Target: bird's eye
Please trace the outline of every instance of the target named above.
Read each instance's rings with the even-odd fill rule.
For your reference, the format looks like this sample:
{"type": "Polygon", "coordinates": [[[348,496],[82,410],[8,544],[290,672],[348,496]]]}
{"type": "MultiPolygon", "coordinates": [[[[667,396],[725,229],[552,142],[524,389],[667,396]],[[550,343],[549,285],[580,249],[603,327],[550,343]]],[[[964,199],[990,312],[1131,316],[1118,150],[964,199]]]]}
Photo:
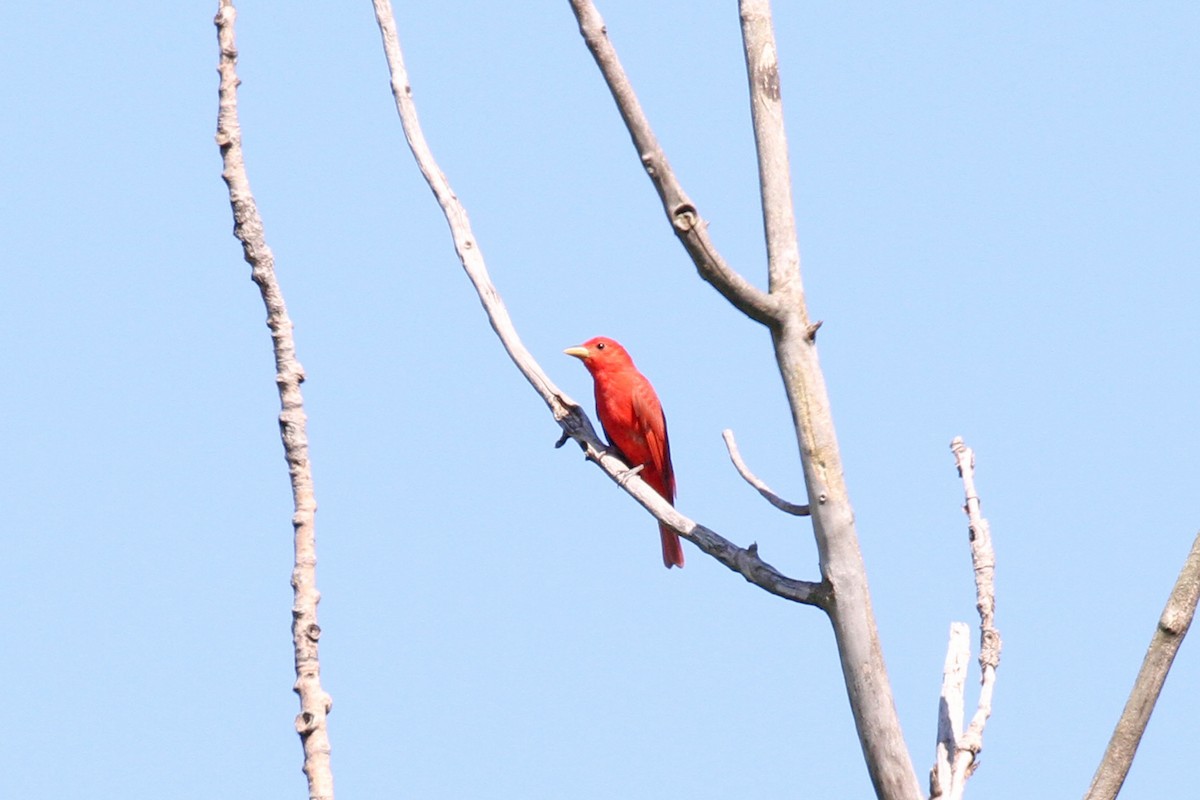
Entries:
{"type": "Polygon", "coordinates": [[[598,343],[596,346],[598,350],[602,350],[606,347],[605,343],[598,343]]]}

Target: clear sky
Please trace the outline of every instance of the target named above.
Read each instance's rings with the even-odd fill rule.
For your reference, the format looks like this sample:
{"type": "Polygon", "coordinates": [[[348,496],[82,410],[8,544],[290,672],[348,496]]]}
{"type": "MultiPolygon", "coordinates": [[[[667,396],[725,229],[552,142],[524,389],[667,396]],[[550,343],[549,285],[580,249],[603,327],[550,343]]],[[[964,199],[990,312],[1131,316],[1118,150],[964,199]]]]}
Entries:
{"type": "MultiPolygon", "coordinates": [[[[960,491],[947,443],[959,434],[977,451],[979,487],[995,539],[1003,660],[973,799],[1079,797],[1086,788],[1200,519],[1199,369],[1200,8],[1194,2],[929,3],[777,3],[776,16],[804,268],[890,674],[921,781],[932,763],[940,673],[950,621],[977,623],[960,491]]],[[[444,223],[401,138],[370,4],[240,3],[241,113],[249,172],[297,331],[317,485],[323,681],[332,698],[333,769],[341,798],[860,798],[870,795],[828,625],[820,612],[768,596],[689,547],[686,570],[663,570],[654,522],[573,448],[552,449],[559,429],[504,355],[455,259],[444,223]]],[[[6,3],[0,13],[1,174],[0,427],[0,598],[7,735],[0,756],[6,796],[25,800],[304,797],[290,638],[291,512],[264,311],[235,239],[216,144],[215,2],[120,2],[105,4],[6,3]]],[[[399,28],[427,137],[471,216],[490,269],[526,343],[562,389],[591,406],[587,373],[560,350],[600,333],[621,339],[656,386],[669,416],[681,510],[798,578],[818,578],[810,525],[773,511],[729,467],[719,432],[732,427],[751,466],[784,496],[804,500],[796,447],[767,335],[702,283],[669,229],[565,2],[495,3],[398,3],[399,28]]],[[[766,274],[735,4],[609,0],[599,6],[663,145],[728,261],[761,285],[766,274]]],[[[1122,797],[1181,797],[1200,780],[1200,649],[1185,642],[1122,797]]]]}

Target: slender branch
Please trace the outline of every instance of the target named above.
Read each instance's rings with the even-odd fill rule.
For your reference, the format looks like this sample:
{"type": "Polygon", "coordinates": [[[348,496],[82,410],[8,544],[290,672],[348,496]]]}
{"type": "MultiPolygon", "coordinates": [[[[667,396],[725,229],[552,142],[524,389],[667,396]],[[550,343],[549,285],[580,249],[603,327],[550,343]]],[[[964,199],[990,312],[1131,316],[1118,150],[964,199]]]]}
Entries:
{"type": "Polygon", "coordinates": [[[223,177],[228,187],[235,224],[234,233],[242,244],[245,259],[252,267],[252,280],[258,285],[267,311],[267,322],[272,334],[281,406],[279,422],[291,483],[295,508],[293,518],[295,557],[292,581],[294,595],[292,627],[296,678],[294,686],[302,708],[294,723],[302,743],[310,800],[330,800],[334,797],[327,720],[333,701],[321,687],[318,642],[321,631],[316,617],[320,596],[316,586],[315,514],[316,504],[308,452],[306,420],[300,386],[306,376],[296,356],[290,318],[274,270],[273,255],[266,242],[263,225],[248,181],[243,156],[237,106],[237,90],[235,25],[236,11],[231,0],[221,0],[215,20],[220,50],[219,110],[216,139],[223,157],[223,177]]]}
{"type": "MultiPolygon", "coordinates": [[[[965,503],[964,508],[969,520],[969,536],[976,587],[977,610],[980,617],[980,652],[978,660],[982,675],[983,687],[990,700],[989,685],[994,682],[1001,655],[1002,641],[995,624],[995,556],[988,521],[982,516],[980,500],[974,482],[974,452],[965,445],[961,437],[956,437],[950,445],[964,486],[965,503]]],[[[985,706],[983,696],[970,728],[978,728],[981,735],[986,719],[986,713],[981,719],[980,714],[986,710],[990,714],[990,703],[985,706]]]]}
{"type": "Polygon", "coordinates": [[[1121,789],[1174,659],[1194,617],[1200,597],[1200,534],[1198,534],[1162,613],[1133,688],[1084,800],[1114,800],[1121,789]]]}
{"type": "MultiPolygon", "coordinates": [[[[791,180],[781,94],[781,82],[769,0],[742,0],[739,5],[750,92],[752,119],[756,145],[764,229],[767,247],[770,291],[773,295],[800,291],[800,259],[793,206],[791,180]]],[[[807,312],[802,301],[795,308],[804,318],[807,312]]]]}
{"type": "MultiPolygon", "coordinates": [[[[943,699],[943,709],[952,714],[951,737],[946,737],[944,727],[939,723],[937,759],[931,778],[931,797],[945,797],[949,800],[959,800],[962,796],[966,782],[978,765],[977,757],[982,748],[983,732],[992,710],[992,701],[1002,645],[1001,637],[995,626],[995,556],[987,520],[982,516],[981,507],[974,480],[974,452],[958,436],[950,443],[963,484],[965,499],[964,509],[969,521],[969,537],[976,588],[976,604],[980,619],[980,652],[981,690],[976,710],[966,731],[961,730],[963,715],[961,696],[957,702],[957,711],[943,699]]],[[[952,627],[951,650],[961,649],[963,644],[955,639],[966,629],[964,623],[954,623],[963,629],[952,627]]]]}
{"type": "Polygon", "coordinates": [[[510,358],[550,408],[556,421],[562,422],[578,405],[558,389],[533,358],[518,336],[503,301],[488,277],[483,255],[473,234],[467,213],[436,161],[421,129],[397,33],[393,10],[389,0],[374,0],[374,8],[389,68],[392,92],[405,135],[416,161],[445,215],[458,256],[482,303],[492,326],[510,358]]]}
{"type": "Polygon", "coordinates": [[[514,363],[546,403],[564,432],[559,445],[570,438],[580,443],[588,459],[598,464],[604,472],[660,521],[666,523],[706,553],[766,591],[799,603],[820,605],[828,601],[827,588],[822,584],[792,579],[781,574],[759,557],[755,546],[742,550],[715,532],[684,517],[636,475],[631,475],[629,466],[606,450],[584,410],[558,389],[522,343],[496,287],[492,283],[465,210],[434,157],[421,130],[389,0],[374,0],[375,12],[389,66],[393,95],[408,143],[447,220],[460,261],[477,292],[491,324],[514,363]]]}
{"type": "Polygon", "coordinates": [[[767,487],[767,485],[751,472],[743,460],[738,449],[732,430],[726,429],[722,434],[730,457],[739,474],[769,502],[777,508],[787,513],[797,516],[807,516],[811,513],[809,506],[791,503],[779,497],[767,487]]]}
{"type": "Polygon", "coordinates": [[[768,326],[775,324],[779,315],[778,302],[748,281],[724,261],[708,234],[707,225],[677,179],[654,133],[608,36],[604,21],[591,0],[569,0],[581,33],[601,72],[629,132],[642,164],[659,195],[669,222],[694,263],[700,275],[737,308],[753,319],[768,326]]]}

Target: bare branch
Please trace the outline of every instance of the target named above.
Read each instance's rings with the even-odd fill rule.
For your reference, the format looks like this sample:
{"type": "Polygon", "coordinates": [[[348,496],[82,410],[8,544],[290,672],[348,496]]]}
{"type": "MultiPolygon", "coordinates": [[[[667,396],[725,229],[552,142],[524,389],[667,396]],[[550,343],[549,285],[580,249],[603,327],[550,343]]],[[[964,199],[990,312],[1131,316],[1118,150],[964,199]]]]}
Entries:
{"type": "Polygon", "coordinates": [[[769,502],[777,508],[787,513],[797,516],[807,516],[811,513],[809,506],[791,503],[779,497],[769,489],[766,484],[751,472],[743,460],[738,449],[732,430],[726,429],[722,434],[730,457],[739,474],[769,502]]]}
{"type": "Polygon", "coordinates": [[[641,107],[636,94],[607,35],[606,25],[591,0],[569,0],[583,37],[601,72],[629,132],[642,164],[656,189],[673,229],[695,264],[700,275],[737,308],[754,320],[769,326],[774,324],[778,315],[778,304],[768,295],[749,282],[726,263],[709,237],[707,225],[677,179],[641,107]]]}
{"type": "Polygon", "coordinates": [[[938,716],[938,731],[935,766],[931,773],[931,800],[942,798],[961,798],[963,785],[961,781],[955,786],[953,762],[962,734],[962,721],[964,714],[964,693],[969,655],[969,628],[965,623],[953,622],[951,628],[944,669],[938,716]]]}
{"type": "Polygon", "coordinates": [[[828,611],[838,647],[846,689],[869,774],[877,795],[888,800],[909,800],[923,795],[900,725],[873,614],[866,570],[859,545],[828,396],[815,345],[816,326],[810,324],[801,280],[774,34],[768,0],[741,0],[740,12],[758,160],[772,299],[780,303],[778,324],[771,328],[776,358],[787,394],[800,452],[823,579],[831,584],[834,602],[828,611]]]}
{"type": "MultiPolygon", "coordinates": [[[[798,256],[790,258],[788,252],[798,252],[792,223],[790,245],[786,242],[788,226],[774,223],[780,213],[790,214],[790,193],[786,209],[776,201],[779,186],[773,178],[763,196],[769,236],[771,294],[765,296],[720,261],[700,224],[679,224],[695,219],[695,209],[679,189],[615,53],[598,12],[589,0],[571,0],[582,34],[607,83],[668,215],[702,275],[739,309],[771,329],[776,356],[788,395],[805,474],[823,580],[831,589],[833,602],[826,606],[836,638],[849,700],[871,780],[879,797],[894,800],[919,798],[922,794],[903,736],[887,676],[841,463],[824,381],[815,352],[815,327],[809,324],[801,287],[798,256]],[[682,236],[684,230],[698,237],[682,236]]],[[[768,5],[764,2],[750,6],[760,12],[750,33],[744,36],[748,48],[747,59],[753,94],[764,84],[755,81],[755,66],[763,64],[765,52],[755,46],[767,35],[774,53],[768,5]]],[[[781,115],[777,118],[778,136],[762,139],[756,123],[761,171],[787,161],[777,157],[783,144],[781,115]]]]}
{"type": "Polygon", "coordinates": [[[374,0],[374,9],[389,67],[392,91],[405,135],[417,163],[446,217],[457,254],[483,305],[492,326],[509,356],[551,410],[556,421],[561,423],[578,405],[558,389],[537,363],[519,338],[502,299],[489,279],[482,253],[477,244],[465,208],[453,191],[445,175],[437,164],[420,126],[395,24],[394,14],[389,0],[374,0]]]}
{"type": "Polygon", "coordinates": [[[558,447],[569,437],[579,442],[588,458],[660,521],[666,523],[724,565],[766,591],[799,603],[821,605],[829,600],[827,588],[822,584],[787,578],[757,556],[757,547],[742,549],[707,528],[681,515],[623,462],[606,450],[584,410],[556,387],[522,343],[489,274],[464,209],[435,160],[421,130],[389,0],[373,0],[390,71],[393,96],[412,153],[446,216],[460,261],[473,284],[491,324],[514,363],[547,404],[563,431],[558,447]]]}
{"type": "Polygon", "coordinates": [[[979,665],[982,671],[998,668],[1002,644],[1000,635],[994,624],[995,608],[995,556],[990,533],[990,525],[982,515],[980,502],[974,482],[974,452],[957,436],[950,445],[964,486],[965,501],[964,510],[969,520],[969,535],[974,573],[976,578],[977,608],[981,621],[979,665]]]}
{"type": "Polygon", "coordinates": [[[1135,683],[1086,796],[1084,800],[1114,800],[1121,789],[1174,659],[1194,617],[1200,597],[1200,534],[1198,534],[1162,613],[1135,683]]]}
{"type": "Polygon", "coordinates": [[[258,285],[267,311],[267,324],[271,329],[277,373],[276,380],[281,402],[280,429],[292,487],[295,511],[293,516],[295,559],[291,582],[294,590],[293,635],[296,679],[294,689],[300,698],[301,711],[294,722],[305,752],[304,771],[308,780],[310,800],[330,800],[334,797],[327,720],[333,702],[320,684],[317,608],[320,597],[316,587],[315,514],[316,504],[308,452],[306,420],[300,386],[305,372],[296,357],[291,323],[274,270],[273,254],[266,244],[264,230],[245,170],[237,108],[237,90],[235,26],[236,12],[231,0],[221,0],[215,20],[220,50],[219,112],[216,137],[223,159],[223,177],[228,187],[235,224],[234,234],[242,243],[245,259],[252,267],[252,280],[258,285]]]}
{"type": "Polygon", "coordinates": [[[623,461],[606,448],[595,436],[581,431],[570,435],[584,447],[586,457],[600,466],[611,479],[623,488],[658,520],[668,525],[709,555],[753,584],[772,594],[796,602],[824,608],[830,601],[827,584],[799,580],[787,577],[759,557],[756,543],[744,549],[737,546],[714,531],[687,518],[665,500],[623,461]]]}
{"type": "MultiPolygon", "coordinates": [[[[936,765],[931,775],[931,796],[959,800],[962,796],[966,782],[977,766],[977,757],[982,748],[983,732],[991,712],[995,681],[1002,645],[1001,638],[994,622],[995,596],[994,580],[995,560],[988,521],[983,517],[974,481],[974,455],[959,436],[950,443],[959,474],[963,482],[965,498],[964,510],[969,520],[969,535],[976,586],[977,608],[980,618],[980,653],[981,687],[977,708],[966,731],[961,730],[963,715],[961,686],[956,690],[959,696],[948,702],[944,692],[939,715],[950,714],[949,736],[940,719],[936,765]]],[[[955,623],[952,627],[950,648],[956,659],[960,657],[963,645],[958,639],[967,630],[964,623],[955,623]]],[[[947,654],[947,665],[951,663],[951,654],[947,654]]]]}
{"type": "MultiPolygon", "coordinates": [[[[800,260],[792,198],[791,179],[781,95],[781,82],[769,0],[742,0],[739,5],[755,136],[764,227],[768,254],[769,286],[772,295],[797,292],[802,297],[799,266],[800,260]]],[[[791,306],[804,317],[806,310],[802,302],[791,306]]]]}

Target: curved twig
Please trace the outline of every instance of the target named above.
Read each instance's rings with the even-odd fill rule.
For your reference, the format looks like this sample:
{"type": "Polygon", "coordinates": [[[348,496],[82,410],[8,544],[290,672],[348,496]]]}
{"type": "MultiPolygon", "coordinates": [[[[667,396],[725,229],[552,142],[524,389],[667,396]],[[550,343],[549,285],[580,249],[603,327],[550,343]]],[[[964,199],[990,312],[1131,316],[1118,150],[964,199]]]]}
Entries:
{"type": "Polygon", "coordinates": [[[822,605],[829,601],[825,584],[790,579],[759,558],[756,547],[742,549],[707,528],[683,516],[636,475],[630,476],[630,467],[605,449],[584,409],[558,389],[523,344],[491,279],[464,209],[435,160],[421,130],[389,0],[374,0],[375,12],[389,66],[393,96],[410,149],[446,217],[460,261],[477,292],[489,320],[513,362],[545,402],[564,431],[559,446],[568,438],[574,439],[604,472],[660,521],[667,524],[706,553],[766,591],[803,604],[822,605]]]}
{"type": "Polygon", "coordinates": [[[244,163],[238,114],[235,28],[236,12],[231,0],[221,0],[215,20],[220,50],[219,110],[216,139],[223,158],[223,178],[227,184],[235,223],[234,234],[242,243],[245,260],[252,266],[252,280],[258,285],[267,311],[267,324],[271,329],[277,373],[276,378],[281,404],[279,424],[292,487],[295,511],[293,516],[295,559],[291,582],[294,590],[293,633],[296,680],[294,686],[302,709],[295,722],[305,755],[303,768],[308,780],[310,800],[331,800],[334,796],[327,719],[333,701],[320,684],[317,608],[320,597],[316,587],[315,514],[316,504],[308,452],[306,420],[300,386],[305,374],[295,354],[292,326],[274,270],[273,255],[266,242],[262,221],[253,198],[244,163]]]}
{"type": "Polygon", "coordinates": [[[1200,597],[1200,534],[1198,534],[1162,613],[1135,683],[1084,800],[1114,800],[1121,789],[1174,659],[1194,617],[1200,597]]]}
{"type": "Polygon", "coordinates": [[[779,314],[777,301],[748,281],[725,262],[709,236],[705,222],[677,179],[641,107],[636,94],[610,41],[601,15],[590,0],[569,0],[582,35],[603,76],[629,132],[645,169],[659,195],[672,228],[691,257],[700,275],[737,308],[753,319],[768,326],[776,324],[779,314]]]}
{"type": "Polygon", "coordinates": [[[810,516],[810,507],[806,505],[799,505],[784,500],[770,490],[768,486],[750,471],[741,456],[731,429],[725,429],[722,434],[730,458],[741,477],[754,488],[769,502],[777,508],[787,513],[797,516],[810,516]]]}

